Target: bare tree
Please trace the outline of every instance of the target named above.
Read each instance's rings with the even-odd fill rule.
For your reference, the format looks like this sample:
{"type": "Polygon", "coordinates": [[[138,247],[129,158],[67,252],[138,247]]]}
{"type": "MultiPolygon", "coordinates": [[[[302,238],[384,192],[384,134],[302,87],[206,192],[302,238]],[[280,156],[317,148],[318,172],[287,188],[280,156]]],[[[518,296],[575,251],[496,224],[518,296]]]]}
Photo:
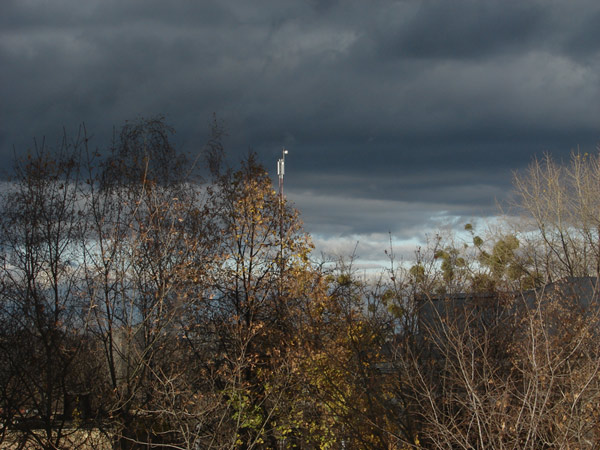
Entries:
{"type": "Polygon", "coordinates": [[[552,281],[564,276],[598,276],[600,272],[600,167],[599,155],[573,152],[569,164],[558,164],[548,154],[542,161],[534,160],[527,171],[521,174],[515,174],[514,183],[517,195],[517,207],[526,213],[537,233],[533,237],[523,233],[523,239],[538,238],[534,246],[538,263],[543,269],[543,273],[547,280],[552,281]]]}
{"type": "Polygon", "coordinates": [[[168,426],[160,416],[164,390],[179,374],[180,363],[174,356],[183,356],[177,350],[186,325],[182,321],[198,287],[203,281],[208,259],[212,254],[212,237],[209,232],[199,184],[184,172],[185,160],[177,154],[167,139],[171,131],[160,119],[126,124],[111,154],[98,171],[91,160],[88,172],[96,177],[90,179],[86,202],[90,225],[83,266],[86,272],[86,288],[93,325],[90,330],[95,334],[101,352],[106,382],[102,407],[106,416],[114,418],[109,431],[117,436],[119,446],[125,448],[138,444],[156,445],[171,439],[168,426]]]}
{"type": "Polygon", "coordinates": [[[421,422],[419,429],[422,444],[434,448],[595,448],[597,423],[596,406],[599,394],[598,327],[597,288],[592,284],[583,289],[580,284],[564,283],[508,297],[499,295],[486,298],[451,298],[431,300],[422,311],[420,344],[409,352],[410,368],[407,372],[421,422]]]}
{"type": "Polygon", "coordinates": [[[79,143],[68,144],[65,138],[58,153],[52,154],[43,144],[24,160],[18,162],[15,169],[15,178],[2,194],[1,234],[2,312],[5,326],[0,346],[6,381],[3,409],[11,415],[7,418],[20,423],[19,429],[23,436],[23,445],[33,445],[46,449],[56,449],[70,437],[65,424],[71,417],[77,377],[73,366],[82,345],[81,335],[85,332],[86,323],[82,308],[81,287],[82,270],[79,263],[85,226],[78,197],[81,181],[80,176],[79,143]],[[40,427],[44,433],[34,432],[40,427]]]}

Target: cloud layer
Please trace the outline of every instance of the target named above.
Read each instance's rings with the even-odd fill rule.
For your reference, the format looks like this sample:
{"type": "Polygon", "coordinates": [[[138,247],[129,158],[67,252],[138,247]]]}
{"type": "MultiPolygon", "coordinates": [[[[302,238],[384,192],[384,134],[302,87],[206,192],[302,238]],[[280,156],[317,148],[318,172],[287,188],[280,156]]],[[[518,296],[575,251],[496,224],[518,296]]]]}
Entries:
{"type": "Polygon", "coordinates": [[[600,4],[594,0],[525,0],[520,2],[467,0],[372,0],[220,1],[98,0],[80,1],[4,0],[0,17],[0,96],[0,159],[6,167],[14,151],[23,153],[36,135],[56,139],[64,125],[72,134],[83,121],[101,146],[126,119],[164,114],[177,131],[178,145],[191,153],[202,147],[213,112],[224,122],[228,132],[227,149],[234,158],[254,148],[265,163],[274,166],[282,146],[290,148],[286,184],[289,196],[302,209],[309,231],[332,238],[390,232],[402,239],[412,239],[435,225],[434,217],[491,216],[510,188],[511,170],[524,167],[532,157],[548,150],[563,158],[577,144],[589,152],[600,138],[600,4]]]}

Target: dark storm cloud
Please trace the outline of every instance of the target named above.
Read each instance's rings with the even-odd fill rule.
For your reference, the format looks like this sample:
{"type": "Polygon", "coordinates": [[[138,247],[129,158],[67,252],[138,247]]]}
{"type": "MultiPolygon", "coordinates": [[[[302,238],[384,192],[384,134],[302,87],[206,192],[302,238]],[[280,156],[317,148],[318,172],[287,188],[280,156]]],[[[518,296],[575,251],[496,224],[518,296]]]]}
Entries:
{"type": "Polygon", "coordinates": [[[491,57],[499,53],[511,51],[536,37],[536,33],[541,26],[544,18],[543,5],[529,2],[484,2],[475,0],[471,1],[448,2],[440,1],[424,3],[410,22],[391,35],[392,40],[383,40],[389,50],[400,55],[418,58],[484,58],[491,57]]]}
{"type": "Polygon", "coordinates": [[[164,114],[177,131],[177,142],[185,151],[196,152],[205,141],[213,112],[224,122],[228,131],[227,150],[234,159],[252,147],[272,167],[284,145],[290,149],[286,184],[290,196],[303,208],[310,231],[344,234],[378,232],[388,228],[405,237],[444,210],[451,217],[493,214],[495,200],[504,198],[510,188],[511,169],[523,168],[534,154],[550,151],[562,157],[578,145],[590,151],[600,139],[600,5],[596,1],[538,0],[513,1],[453,0],[295,1],[257,0],[181,1],[137,0],[121,1],[11,0],[0,5],[0,156],[5,166],[14,148],[19,152],[31,145],[32,137],[46,135],[52,143],[65,127],[72,134],[83,121],[101,146],[126,119],[164,114]],[[372,205],[351,209],[350,204],[372,205]]]}

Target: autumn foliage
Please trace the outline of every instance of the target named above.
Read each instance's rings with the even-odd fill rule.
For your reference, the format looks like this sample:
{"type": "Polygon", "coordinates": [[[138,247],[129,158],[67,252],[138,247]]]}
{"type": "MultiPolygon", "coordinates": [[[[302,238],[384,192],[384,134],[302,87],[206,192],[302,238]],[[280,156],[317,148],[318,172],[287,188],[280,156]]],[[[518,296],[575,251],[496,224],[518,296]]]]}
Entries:
{"type": "Polygon", "coordinates": [[[224,449],[595,448],[600,441],[598,301],[598,158],[576,155],[568,168],[548,160],[533,164],[528,175],[515,181],[524,222],[480,238],[473,226],[466,226],[465,243],[434,236],[409,265],[396,260],[390,247],[390,269],[373,278],[358,277],[349,260],[324,263],[313,258],[310,236],[303,231],[298,211],[276,193],[268,173],[252,153],[233,168],[225,161],[218,127],[206,148],[195,159],[181,154],[170,144],[172,131],[161,118],[127,123],[108,150],[93,149],[85,133],[51,151],[42,146],[16,162],[14,176],[1,193],[0,249],[0,447],[19,449],[224,449]]]}

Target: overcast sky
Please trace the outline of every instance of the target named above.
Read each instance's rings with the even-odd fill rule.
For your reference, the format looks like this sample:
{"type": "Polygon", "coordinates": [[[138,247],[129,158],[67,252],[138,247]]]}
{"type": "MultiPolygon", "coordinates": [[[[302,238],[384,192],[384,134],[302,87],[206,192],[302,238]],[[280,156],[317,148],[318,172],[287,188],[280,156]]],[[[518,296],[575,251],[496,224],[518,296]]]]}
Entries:
{"type": "Polygon", "coordinates": [[[364,260],[381,260],[390,232],[400,247],[422,241],[425,235],[450,224],[459,227],[478,218],[493,216],[510,191],[512,170],[524,169],[534,156],[547,152],[564,159],[574,147],[593,152],[600,139],[600,5],[597,0],[403,0],[213,0],[0,0],[0,163],[7,168],[14,152],[22,155],[37,137],[55,141],[64,126],[72,134],[83,121],[100,147],[125,120],[162,114],[177,131],[177,145],[182,151],[196,153],[206,140],[213,113],[226,125],[228,154],[235,159],[253,149],[274,174],[283,145],[290,150],[286,163],[286,193],[299,209],[320,250],[349,252],[359,240],[358,255],[364,260]]]}

